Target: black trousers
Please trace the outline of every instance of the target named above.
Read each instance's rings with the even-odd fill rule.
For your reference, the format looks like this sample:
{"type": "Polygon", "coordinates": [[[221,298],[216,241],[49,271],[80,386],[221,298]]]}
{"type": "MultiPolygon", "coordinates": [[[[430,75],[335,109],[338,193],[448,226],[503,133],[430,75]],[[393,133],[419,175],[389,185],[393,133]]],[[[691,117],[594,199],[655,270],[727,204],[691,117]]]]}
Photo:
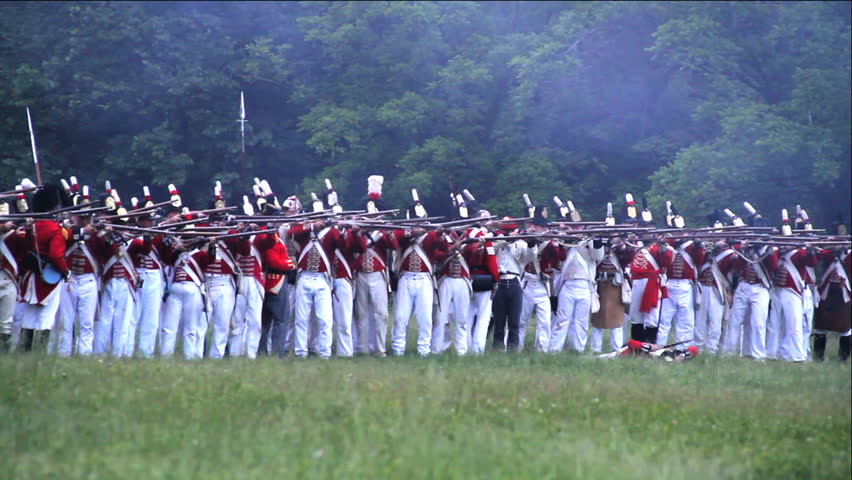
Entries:
{"type": "Polygon", "coordinates": [[[503,350],[508,347],[508,351],[516,351],[519,343],[519,326],[523,300],[523,294],[519,279],[500,280],[492,305],[494,331],[493,344],[495,349],[503,350]],[[508,325],[508,345],[504,342],[505,332],[508,325]]]}
{"type": "Polygon", "coordinates": [[[286,337],[289,320],[292,314],[289,302],[289,289],[291,286],[285,282],[278,294],[274,294],[269,292],[265,294],[261,312],[261,333],[258,350],[258,355],[265,355],[269,354],[276,355],[283,357],[287,355],[286,342],[286,337]],[[271,335],[272,352],[268,352],[267,346],[271,335]]]}

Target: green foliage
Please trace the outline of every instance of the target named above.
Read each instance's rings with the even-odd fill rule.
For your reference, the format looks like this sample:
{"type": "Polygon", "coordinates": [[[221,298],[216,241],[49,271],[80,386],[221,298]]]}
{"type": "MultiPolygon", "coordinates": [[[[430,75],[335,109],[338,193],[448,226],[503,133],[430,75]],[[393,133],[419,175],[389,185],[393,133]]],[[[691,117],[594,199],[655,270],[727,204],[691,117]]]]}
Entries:
{"type": "Polygon", "coordinates": [[[49,181],[74,174],[97,190],[107,178],[126,196],[137,194],[145,183],[162,196],[168,183],[177,183],[191,204],[207,200],[214,179],[221,179],[232,203],[248,192],[253,176],[266,177],[279,195],[322,193],[322,178],[331,178],[345,208],[362,200],[367,175],[384,174],[387,202],[400,207],[411,202],[410,189],[415,187],[431,213],[450,214],[449,187],[468,188],[494,213],[520,215],[522,192],[547,205],[554,194],[573,201],[587,219],[601,219],[606,201],[621,203],[625,192],[648,197],[659,218],[665,201],[671,199],[694,225],[711,209],[729,207],[742,214],[741,201],[750,200],[772,220],[781,208],[803,204],[818,225],[827,225],[838,210],[849,217],[852,122],[849,2],[422,2],[62,2],[15,2],[4,6],[0,23],[0,180],[7,188],[33,173],[23,107],[33,110],[43,174],[49,181]],[[237,119],[239,92],[245,91],[247,112],[246,155],[242,157],[237,119]]]}

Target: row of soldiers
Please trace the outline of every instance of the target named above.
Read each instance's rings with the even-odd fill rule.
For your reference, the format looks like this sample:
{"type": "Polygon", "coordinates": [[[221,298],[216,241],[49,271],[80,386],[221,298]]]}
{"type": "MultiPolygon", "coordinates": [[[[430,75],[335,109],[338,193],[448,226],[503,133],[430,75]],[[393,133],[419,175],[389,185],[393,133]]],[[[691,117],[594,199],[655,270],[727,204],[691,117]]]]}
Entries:
{"type": "MultiPolygon", "coordinates": [[[[600,235],[577,220],[572,204],[565,213],[575,222],[550,223],[543,206],[527,203],[529,218],[496,220],[466,191],[456,204],[471,221],[454,226],[412,222],[384,223],[356,216],[311,218],[294,196],[279,204],[265,181],[255,185],[258,213],[249,205],[245,214],[276,212],[274,216],[243,216],[237,221],[224,214],[221,186],[216,186],[209,216],[181,209],[177,190],[170,185],[171,200],[156,211],[147,191],[137,214],[123,210],[118,195],[107,186],[104,209],[92,208],[85,187],[80,194],[75,181],[71,187],[41,186],[32,197],[34,212],[55,212],[72,203],[78,207],[63,225],[44,217],[23,225],[5,224],[0,239],[0,340],[26,350],[41,342],[58,355],[172,356],[179,341],[184,358],[254,356],[265,353],[348,357],[357,354],[386,355],[388,326],[392,323],[390,349],[395,356],[405,354],[409,320],[416,321],[416,350],[419,355],[440,354],[452,348],[458,355],[484,352],[490,331],[493,350],[522,350],[528,325],[535,319],[533,348],[541,352],[603,350],[604,331],[608,331],[612,350],[622,347],[627,331],[633,339],[665,346],[673,333],[675,344],[759,359],[806,361],[813,333],[815,358],[822,359],[828,331],[840,333],[840,358],[849,357],[850,321],[850,250],[751,244],[747,241],[702,241],[668,233],[640,239],[641,229],[600,235]],[[393,299],[393,319],[389,318],[389,299],[393,299]]],[[[381,176],[368,178],[367,211],[382,211],[381,176]]],[[[414,191],[415,217],[427,216],[414,191]]],[[[335,194],[328,199],[328,210],[340,210],[335,194]]],[[[314,196],[315,211],[326,207],[314,196]]]]}

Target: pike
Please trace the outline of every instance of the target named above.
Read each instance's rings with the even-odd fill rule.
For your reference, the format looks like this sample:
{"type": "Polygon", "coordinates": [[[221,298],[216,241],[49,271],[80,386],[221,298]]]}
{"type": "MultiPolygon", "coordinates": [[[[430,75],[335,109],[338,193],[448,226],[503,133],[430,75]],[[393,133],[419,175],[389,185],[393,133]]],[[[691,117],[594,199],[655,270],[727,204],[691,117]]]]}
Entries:
{"type": "Polygon", "coordinates": [[[38,160],[36,144],[29,107],[26,107],[27,114],[28,120],[28,124],[31,141],[32,151],[38,185],[42,185],[42,179],[38,160]]]}
{"type": "Polygon", "coordinates": [[[244,98],[244,92],[241,90],[240,101],[240,109],[238,122],[240,123],[241,143],[240,168],[240,185],[245,186],[245,166],[246,162],[245,137],[245,132],[246,116],[244,98]]]}

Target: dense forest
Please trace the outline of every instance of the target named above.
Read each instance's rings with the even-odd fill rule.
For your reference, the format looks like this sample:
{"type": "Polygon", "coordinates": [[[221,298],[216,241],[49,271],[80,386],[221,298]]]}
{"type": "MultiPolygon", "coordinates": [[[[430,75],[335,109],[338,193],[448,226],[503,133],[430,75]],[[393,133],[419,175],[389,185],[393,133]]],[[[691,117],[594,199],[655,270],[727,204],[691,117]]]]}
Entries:
{"type": "Polygon", "coordinates": [[[323,178],[332,179],[345,208],[356,208],[366,194],[366,177],[373,174],[385,175],[385,197],[392,207],[410,203],[410,188],[417,188],[430,213],[450,213],[449,189],[469,188],[495,214],[522,215],[522,193],[549,205],[554,194],[572,200],[586,219],[603,219],[607,200],[622,206],[625,192],[646,196],[658,219],[670,199],[694,225],[713,209],[728,207],[743,216],[745,199],[777,221],[781,209],[804,205],[816,225],[827,225],[840,213],[848,222],[850,207],[850,57],[850,2],[416,2],[4,2],[0,9],[0,185],[8,190],[23,176],[34,178],[25,106],[32,110],[44,178],[53,181],[73,175],[100,192],[107,178],[128,198],[149,184],[157,197],[165,200],[167,183],[176,183],[186,198],[207,203],[215,179],[222,180],[231,203],[249,191],[253,176],[267,178],[278,195],[323,193],[323,178]],[[246,154],[242,156],[238,116],[241,90],[246,102],[246,154]]]}

